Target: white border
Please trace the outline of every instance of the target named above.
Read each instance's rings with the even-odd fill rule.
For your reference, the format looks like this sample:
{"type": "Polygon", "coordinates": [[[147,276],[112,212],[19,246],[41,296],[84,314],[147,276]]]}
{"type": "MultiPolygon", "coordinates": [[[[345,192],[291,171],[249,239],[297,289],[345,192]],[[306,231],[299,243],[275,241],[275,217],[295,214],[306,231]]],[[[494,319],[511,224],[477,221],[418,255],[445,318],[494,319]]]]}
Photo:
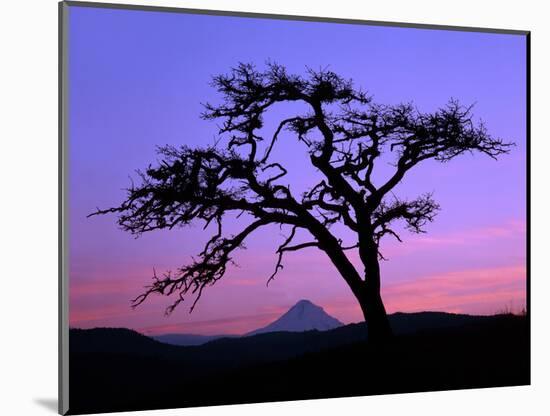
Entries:
{"type": "MultiPolygon", "coordinates": [[[[57,2],[53,0],[28,0],[3,4],[0,26],[4,63],[0,68],[2,85],[1,94],[0,175],[2,200],[0,204],[3,296],[0,305],[2,348],[0,363],[3,392],[0,408],[2,414],[53,414],[53,404],[57,394],[57,64],[57,2]]],[[[447,2],[424,0],[407,1],[363,2],[348,0],[329,2],[298,0],[270,0],[259,3],[249,0],[196,0],[192,1],[139,1],[147,5],[257,12],[480,27],[491,27],[532,31],[532,252],[533,386],[527,387],[383,396],[360,398],[174,410],[139,413],[150,415],[275,415],[283,412],[291,415],[344,413],[353,415],[366,414],[458,415],[487,413],[500,415],[543,414],[548,402],[545,393],[550,390],[548,315],[547,297],[550,293],[546,241],[550,234],[547,209],[550,205],[547,189],[549,142],[546,126],[549,91],[550,58],[547,51],[550,46],[550,31],[543,3],[534,1],[513,2],[502,0],[447,2]]]]}

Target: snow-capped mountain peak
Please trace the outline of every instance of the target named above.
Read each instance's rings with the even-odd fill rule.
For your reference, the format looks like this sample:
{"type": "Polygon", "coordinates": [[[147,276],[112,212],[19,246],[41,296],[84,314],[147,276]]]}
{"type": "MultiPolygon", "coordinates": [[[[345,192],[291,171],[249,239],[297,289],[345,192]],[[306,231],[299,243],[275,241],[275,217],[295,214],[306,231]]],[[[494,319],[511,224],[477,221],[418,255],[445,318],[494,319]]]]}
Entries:
{"type": "Polygon", "coordinates": [[[292,332],[301,332],[311,330],[320,330],[320,331],[332,329],[343,325],[343,323],[329,315],[319,306],[315,305],[311,301],[303,299],[299,301],[284,314],[279,318],[270,324],[262,328],[253,331],[246,335],[252,335],[261,333],[285,331],[292,332]]]}

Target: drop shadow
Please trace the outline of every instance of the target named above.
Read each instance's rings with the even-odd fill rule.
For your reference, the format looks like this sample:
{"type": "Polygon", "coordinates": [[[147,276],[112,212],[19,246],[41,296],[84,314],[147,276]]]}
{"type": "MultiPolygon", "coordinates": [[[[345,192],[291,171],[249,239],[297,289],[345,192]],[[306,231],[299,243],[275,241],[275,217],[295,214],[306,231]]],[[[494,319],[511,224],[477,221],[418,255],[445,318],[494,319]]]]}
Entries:
{"type": "Polygon", "coordinates": [[[57,398],[36,398],[35,397],[34,402],[46,409],[57,414],[58,410],[58,402],[57,398]]]}

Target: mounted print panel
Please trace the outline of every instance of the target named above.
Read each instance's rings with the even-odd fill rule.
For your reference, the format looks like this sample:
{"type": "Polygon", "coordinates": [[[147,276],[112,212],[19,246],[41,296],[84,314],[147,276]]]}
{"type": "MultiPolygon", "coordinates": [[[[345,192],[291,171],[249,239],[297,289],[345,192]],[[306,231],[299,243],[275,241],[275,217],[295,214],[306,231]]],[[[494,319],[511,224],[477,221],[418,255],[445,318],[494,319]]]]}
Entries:
{"type": "Polygon", "coordinates": [[[60,413],[77,414],[523,385],[530,383],[528,208],[529,32],[477,29],[70,2],[60,5],[61,41],[61,117],[62,193],[60,413]]]}

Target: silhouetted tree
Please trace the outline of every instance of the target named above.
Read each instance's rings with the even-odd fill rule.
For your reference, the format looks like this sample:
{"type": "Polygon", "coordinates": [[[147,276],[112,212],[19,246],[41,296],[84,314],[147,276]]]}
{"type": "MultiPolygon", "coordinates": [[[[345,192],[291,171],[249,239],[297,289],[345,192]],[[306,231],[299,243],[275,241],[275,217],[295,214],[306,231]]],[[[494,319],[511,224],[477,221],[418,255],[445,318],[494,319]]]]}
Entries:
{"type": "Polygon", "coordinates": [[[421,233],[427,223],[432,221],[439,207],[429,193],[412,200],[399,199],[391,192],[413,167],[428,159],[445,162],[465,153],[481,152],[493,158],[508,151],[511,144],[491,137],[483,125],[473,123],[471,111],[453,100],[434,113],[421,113],[410,104],[387,106],[374,103],[372,98],[330,70],[308,71],[306,76],[291,75],[281,65],[269,64],[264,72],[249,64],[240,64],[228,74],[213,77],[213,85],[224,99],[221,105],[206,104],[203,119],[221,121],[219,142],[206,148],[160,147],[160,163],[140,173],[141,183],[128,189],[127,199],[118,207],[98,211],[92,214],[119,213],[118,222],[122,229],[137,235],[159,229],[171,229],[202,220],[216,230],[196,259],[175,272],[153,277],[153,283],[132,302],[136,307],[152,294],[177,295],[174,302],[166,311],[170,314],[188,293],[195,295],[191,311],[205,288],[223,277],[235,251],[242,247],[247,237],[271,223],[289,227],[289,235],[277,249],[277,263],[268,283],[283,266],[282,262],[284,253],[315,247],[326,254],[357,298],[368,326],[369,339],[380,342],[392,334],[380,292],[381,281],[379,261],[383,258],[379,250],[381,239],[388,235],[402,241],[394,225],[399,219],[410,232],[421,233]],[[306,192],[297,197],[283,181],[287,172],[283,161],[274,161],[272,154],[284,129],[291,132],[304,147],[310,162],[323,178],[306,192]],[[273,105],[298,101],[308,108],[305,112],[279,121],[276,128],[269,137],[263,137],[264,116],[273,105]],[[226,214],[244,212],[251,221],[236,234],[225,236],[223,225],[226,214]],[[388,154],[393,155],[392,173],[379,183],[373,179],[373,172],[388,154]],[[356,240],[348,247],[330,230],[338,222],[354,232],[356,240]],[[357,250],[364,269],[357,270],[347,256],[345,250],[357,250]],[[302,241],[297,235],[306,232],[312,241],[302,241]]]}

